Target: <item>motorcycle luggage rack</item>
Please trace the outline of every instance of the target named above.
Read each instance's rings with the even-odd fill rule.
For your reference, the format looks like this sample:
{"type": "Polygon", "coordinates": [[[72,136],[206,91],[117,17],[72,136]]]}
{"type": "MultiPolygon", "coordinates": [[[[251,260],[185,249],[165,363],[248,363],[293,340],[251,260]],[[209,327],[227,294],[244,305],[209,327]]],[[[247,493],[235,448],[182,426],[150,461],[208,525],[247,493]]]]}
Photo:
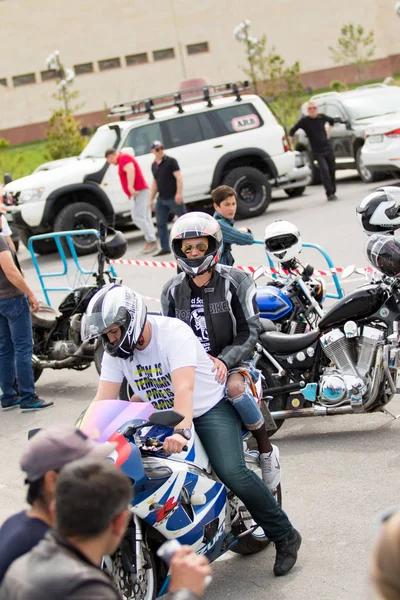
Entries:
{"type": "MultiPolygon", "coordinates": [[[[41,286],[47,305],[51,307],[51,303],[48,292],[73,291],[74,288],[70,286],[66,287],[62,286],[56,287],[47,287],[45,283],[45,278],[59,277],[66,276],[68,279],[68,260],[66,255],[65,248],[60,238],[65,238],[73,262],[79,274],[88,276],[94,274],[93,270],[85,270],[79,262],[79,258],[71,237],[78,235],[93,235],[99,238],[100,234],[98,230],[94,229],[86,229],[84,230],[77,230],[42,234],[29,237],[28,248],[31,255],[32,261],[39,279],[41,286]],[[63,265],[63,270],[58,272],[42,273],[40,268],[39,263],[34,251],[34,242],[38,240],[44,240],[54,239],[57,249],[63,265]]],[[[115,269],[110,264],[109,271],[111,276],[116,277],[115,269]]]]}
{"type": "Polygon", "coordinates": [[[108,117],[119,117],[121,121],[125,120],[127,116],[135,116],[148,114],[151,121],[155,119],[155,112],[176,106],[178,110],[178,114],[182,114],[185,112],[183,108],[184,104],[192,104],[198,102],[206,102],[206,106],[210,108],[213,106],[212,99],[227,96],[236,96],[236,101],[239,102],[243,99],[241,93],[249,89],[249,84],[247,80],[242,82],[229,83],[214,85],[208,85],[190,88],[143,99],[135,100],[115,105],[109,110],[108,117]]]}

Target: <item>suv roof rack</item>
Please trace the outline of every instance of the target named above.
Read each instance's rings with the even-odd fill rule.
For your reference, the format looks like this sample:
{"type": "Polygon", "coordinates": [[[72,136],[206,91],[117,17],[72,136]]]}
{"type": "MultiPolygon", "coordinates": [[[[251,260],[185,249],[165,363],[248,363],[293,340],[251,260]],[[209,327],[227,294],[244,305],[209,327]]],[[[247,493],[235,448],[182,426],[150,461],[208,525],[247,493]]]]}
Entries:
{"type": "Polygon", "coordinates": [[[182,105],[205,101],[208,108],[213,106],[211,99],[223,96],[236,96],[237,102],[242,101],[241,92],[249,89],[249,84],[247,80],[242,82],[230,83],[215,85],[208,85],[186,89],[161,95],[114,105],[108,113],[108,117],[120,117],[120,120],[125,120],[126,116],[148,114],[151,121],[155,119],[154,111],[169,108],[176,106],[179,114],[185,113],[182,105]],[[184,96],[190,95],[189,98],[184,96]]]}

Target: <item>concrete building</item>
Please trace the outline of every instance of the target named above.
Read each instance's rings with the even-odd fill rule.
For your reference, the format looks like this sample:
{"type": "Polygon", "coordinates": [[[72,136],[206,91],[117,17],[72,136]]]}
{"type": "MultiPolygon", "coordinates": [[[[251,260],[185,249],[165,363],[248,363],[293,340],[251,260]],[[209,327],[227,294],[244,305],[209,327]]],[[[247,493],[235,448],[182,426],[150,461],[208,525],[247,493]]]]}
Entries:
{"type": "Polygon", "coordinates": [[[252,34],[259,37],[266,32],[269,41],[288,62],[300,61],[305,85],[315,88],[327,85],[334,79],[354,80],[354,71],[349,67],[335,67],[330,56],[328,45],[335,45],[342,24],[352,22],[374,30],[376,42],[376,59],[370,69],[370,77],[384,77],[400,70],[400,19],[394,12],[394,0],[337,0],[330,2],[319,0],[248,0],[244,2],[237,0],[153,0],[149,2],[132,0],[0,0],[0,137],[5,137],[13,144],[43,137],[50,111],[58,104],[52,97],[56,87],[52,72],[46,71],[45,58],[57,48],[66,67],[74,67],[76,74],[74,89],[79,90],[79,101],[85,104],[77,111],[85,125],[105,123],[107,109],[116,103],[175,90],[182,80],[205,76],[210,82],[219,83],[243,79],[241,68],[245,63],[244,47],[234,39],[233,28],[244,19],[250,19],[252,34]]]}

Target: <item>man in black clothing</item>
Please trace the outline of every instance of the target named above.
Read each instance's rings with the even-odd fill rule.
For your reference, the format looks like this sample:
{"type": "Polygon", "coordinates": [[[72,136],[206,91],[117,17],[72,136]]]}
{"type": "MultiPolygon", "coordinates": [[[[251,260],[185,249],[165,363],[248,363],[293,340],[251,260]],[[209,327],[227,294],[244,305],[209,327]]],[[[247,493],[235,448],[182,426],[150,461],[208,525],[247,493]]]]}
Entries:
{"type": "Polygon", "coordinates": [[[179,217],[186,212],[185,206],[183,202],[182,188],[183,186],[181,173],[178,163],[175,158],[170,157],[165,154],[163,145],[161,141],[156,140],[152,144],[151,149],[155,159],[152,165],[153,180],[151,191],[150,205],[153,212],[155,207],[156,220],[161,249],[153,256],[161,256],[170,253],[168,230],[167,225],[170,211],[179,217]],[[155,205],[155,198],[158,192],[158,197],[155,205]]]}
{"type": "Polygon", "coordinates": [[[323,114],[318,114],[318,108],[315,102],[310,101],[307,106],[308,116],[300,119],[291,129],[289,133],[289,140],[292,144],[294,133],[299,129],[303,129],[307,135],[315,158],[317,160],[320,170],[322,182],[324,186],[328,200],[336,200],[335,164],[335,160],[330,139],[331,129],[334,123],[333,119],[323,114]],[[329,124],[327,130],[325,127],[326,122],[329,124]]]}

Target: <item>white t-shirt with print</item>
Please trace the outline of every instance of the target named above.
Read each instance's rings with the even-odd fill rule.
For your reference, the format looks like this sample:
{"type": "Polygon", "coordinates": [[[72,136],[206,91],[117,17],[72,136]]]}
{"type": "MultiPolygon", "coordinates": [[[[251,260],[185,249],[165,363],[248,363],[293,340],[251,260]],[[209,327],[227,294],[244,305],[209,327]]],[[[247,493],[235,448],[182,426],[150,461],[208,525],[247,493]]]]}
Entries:
{"type": "Polygon", "coordinates": [[[194,417],[198,417],[207,412],[223,398],[225,393],[225,387],[215,380],[215,375],[212,371],[213,363],[189,326],[176,318],[157,316],[147,316],[152,328],[151,340],[147,348],[135,352],[132,360],[112,357],[105,352],[103,358],[100,379],[106,381],[120,383],[126,378],[135,394],[143,401],[151,402],[157,410],[173,408],[174,402],[174,393],[171,376],[172,371],[184,367],[195,366],[195,381],[193,397],[194,417]]]}

